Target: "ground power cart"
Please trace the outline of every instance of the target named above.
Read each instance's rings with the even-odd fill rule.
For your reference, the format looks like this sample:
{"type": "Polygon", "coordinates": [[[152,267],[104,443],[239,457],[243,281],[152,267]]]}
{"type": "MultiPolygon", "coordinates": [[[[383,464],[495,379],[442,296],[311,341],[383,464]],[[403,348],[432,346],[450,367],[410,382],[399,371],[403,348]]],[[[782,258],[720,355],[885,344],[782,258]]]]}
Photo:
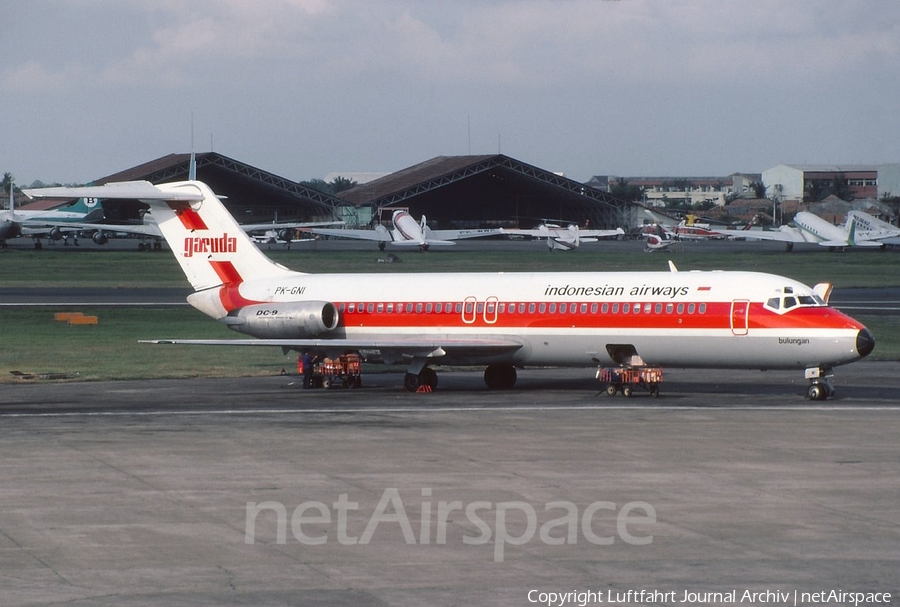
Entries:
{"type": "Polygon", "coordinates": [[[647,389],[651,397],[659,397],[659,385],[662,381],[662,369],[658,367],[638,366],[640,367],[599,367],[596,376],[597,380],[602,384],[607,395],[613,396],[619,391],[626,397],[631,397],[635,388],[647,389]]]}

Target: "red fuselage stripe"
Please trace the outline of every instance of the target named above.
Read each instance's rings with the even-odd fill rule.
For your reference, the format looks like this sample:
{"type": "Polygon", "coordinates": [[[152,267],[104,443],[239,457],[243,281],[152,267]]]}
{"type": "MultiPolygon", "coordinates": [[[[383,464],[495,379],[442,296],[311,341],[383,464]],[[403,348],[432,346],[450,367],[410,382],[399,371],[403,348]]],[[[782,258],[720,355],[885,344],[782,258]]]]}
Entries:
{"type": "Polygon", "coordinates": [[[541,312],[541,303],[505,304],[501,313],[499,304],[453,302],[441,302],[441,312],[437,311],[437,303],[401,302],[381,303],[358,302],[353,304],[338,304],[343,325],[350,327],[409,328],[419,327],[433,329],[445,328],[492,327],[507,329],[525,328],[580,329],[633,329],[646,330],[713,329],[731,328],[753,330],[767,329],[790,330],[817,329],[861,329],[862,325],[839,311],[828,307],[800,307],[783,314],[772,312],[759,303],[750,303],[746,315],[740,307],[734,308],[732,302],[695,302],[692,309],[686,303],[679,314],[678,304],[636,302],[628,304],[628,313],[624,312],[624,304],[619,303],[613,313],[612,303],[604,314],[600,305],[578,302],[565,304],[566,312],[560,312],[561,304],[556,304],[554,313],[548,303],[541,312]],[[512,305],[516,312],[509,312],[512,305]]]}

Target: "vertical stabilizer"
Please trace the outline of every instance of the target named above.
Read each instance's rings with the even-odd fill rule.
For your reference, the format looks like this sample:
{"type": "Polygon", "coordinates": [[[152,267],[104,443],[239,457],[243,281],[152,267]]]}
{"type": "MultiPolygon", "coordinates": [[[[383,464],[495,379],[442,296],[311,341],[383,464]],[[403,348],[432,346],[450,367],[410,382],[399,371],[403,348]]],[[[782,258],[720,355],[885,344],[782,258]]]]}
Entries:
{"type": "Polygon", "coordinates": [[[199,291],[222,285],[234,286],[249,280],[279,278],[297,274],[265,256],[227,210],[218,198],[206,184],[196,181],[163,184],[156,187],[163,192],[173,194],[173,200],[180,193],[202,195],[200,201],[141,199],[150,205],[152,215],[194,290],[199,291]]]}

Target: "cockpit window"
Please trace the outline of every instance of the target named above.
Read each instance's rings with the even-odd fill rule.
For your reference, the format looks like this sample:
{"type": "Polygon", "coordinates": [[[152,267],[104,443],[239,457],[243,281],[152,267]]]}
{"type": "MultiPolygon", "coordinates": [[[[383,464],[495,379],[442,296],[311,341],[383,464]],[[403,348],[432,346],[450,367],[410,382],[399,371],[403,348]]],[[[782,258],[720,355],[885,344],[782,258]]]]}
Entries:
{"type": "Polygon", "coordinates": [[[812,296],[808,296],[800,295],[798,297],[800,305],[814,306],[817,305],[816,299],[812,296]]]}
{"type": "Polygon", "coordinates": [[[797,300],[793,297],[785,297],[784,300],[784,307],[785,309],[789,309],[797,305],[797,300]]]}
{"type": "Polygon", "coordinates": [[[767,300],[766,306],[774,310],[778,310],[780,307],[780,298],[774,297],[767,300]]]}

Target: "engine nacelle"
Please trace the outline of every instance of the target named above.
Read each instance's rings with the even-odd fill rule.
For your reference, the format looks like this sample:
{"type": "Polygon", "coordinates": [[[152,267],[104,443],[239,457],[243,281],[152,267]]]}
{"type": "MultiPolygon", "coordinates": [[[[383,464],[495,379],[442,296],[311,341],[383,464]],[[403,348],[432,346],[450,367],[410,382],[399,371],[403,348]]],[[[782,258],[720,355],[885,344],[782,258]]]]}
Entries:
{"type": "Polygon", "coordinates": [[[279,240],[286,242],[291,242],[294,237],[294,229],[280,229],[277,234],[279,240]]]}
{"type": "Polygon", "coordinates": [[[106,234],[102,231],[98,231],[93,234],[91,238],[94,243],[100,245],[104,245],[108,243],[108,238],[106,234]]]}
{"type": "Polygon", "coordinates": [[[339,323],[339,311],[333,303],[310,301],[308,302],[296,302],[257,304],[231,311],[224,321],[231,329],[260,338],[275,339],[308,338],[320,336],[336,329],[339,323]]]}
{"type": "Polygon", "coordinates": [[[58,227],[52,227],[48,234],[48,237],[50,240],[57,241],[61,240],[63,238],[63,234],[62,230],[58,227]]]}

